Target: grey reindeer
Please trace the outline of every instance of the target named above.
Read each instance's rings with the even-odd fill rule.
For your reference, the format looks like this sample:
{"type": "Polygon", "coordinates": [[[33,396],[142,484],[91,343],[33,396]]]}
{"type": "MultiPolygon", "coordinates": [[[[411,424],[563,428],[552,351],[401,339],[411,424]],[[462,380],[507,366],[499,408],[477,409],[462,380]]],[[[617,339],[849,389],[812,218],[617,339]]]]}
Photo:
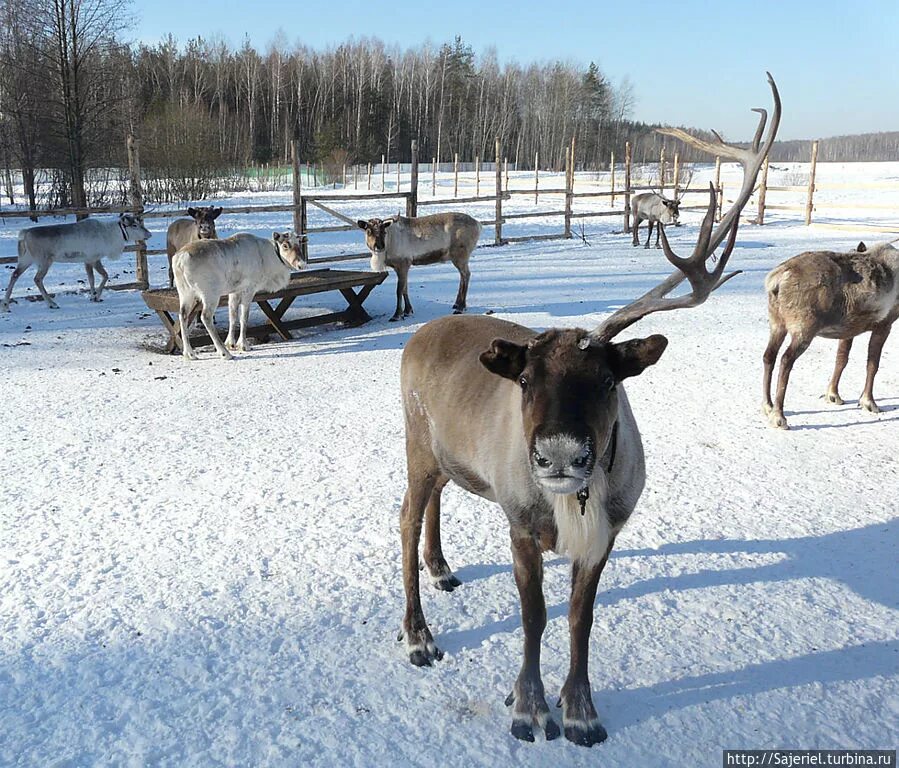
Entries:
{"type": "Polygon", "coordinates": [[[373,270],[383,272],[390,266],[397,273],[396,310],[390,321],[396,321],[414,313],[408,292],[408,272],[413,265],[425,265],[451,261],[460,273],[460,283],[453,309],[457,313],[464,312],[467,306],[467,295],[470,277],[469,260],[477,244],[481,229],[480,223],[468,214],[448,212],[433,215],[413,218],[398,216],[392,219],[359,220],[356,225],[365,232],[366,244],[372,255],[371,266],[373,270]]]}

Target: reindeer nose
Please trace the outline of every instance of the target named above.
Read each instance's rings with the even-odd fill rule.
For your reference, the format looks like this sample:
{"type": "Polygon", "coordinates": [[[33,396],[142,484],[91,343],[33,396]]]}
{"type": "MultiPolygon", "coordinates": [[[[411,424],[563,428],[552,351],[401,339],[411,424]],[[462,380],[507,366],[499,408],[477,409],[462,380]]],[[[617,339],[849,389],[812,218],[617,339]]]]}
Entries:
{"type": "Polygon", "coordinates": [[[567,475],[573,471],[577,474],[582,474],[591,470],[594,453],[591,440],[578,438],[570,435],[563,434],[544,437],[539,437],[535,442],[533,457],[534,462],[538,468],[552,474],[567,475]]]}

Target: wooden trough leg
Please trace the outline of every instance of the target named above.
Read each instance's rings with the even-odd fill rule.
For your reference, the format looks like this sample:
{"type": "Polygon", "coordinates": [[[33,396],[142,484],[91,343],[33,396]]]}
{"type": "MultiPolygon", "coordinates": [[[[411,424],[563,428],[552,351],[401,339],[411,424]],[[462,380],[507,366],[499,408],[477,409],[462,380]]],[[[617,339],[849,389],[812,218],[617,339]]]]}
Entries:
{"type": "Polygon", "coordinates": [[[164,350],[169,354],[182,352],[182,344],[180,336],[180,322],[175,320],[170,313],[164,310],[156,310],[157,313],[163,325],[169,331],[169,339],[164,350]]]}
{"type": "Polygon", "coordinates": [[[277,306],[273,308],[267,300],[260,300],[256,302],[269,321],[272,326],[284,341],[293,339],[292,335],[282,322],[283,316],[287,309],[293,301],[294,297],[286,297],[281,300],[277,306]]]}
{"type": "Polygon", "coordinates": [[[371,317],[363,307],[363,303],[375,286],[373,285],[367,285],[362,287],[358,293],[351,288],[341,289],[340,292],[344,297],[348,304],[347,314],[349,322],[354,325],[361,325],[372,319],[371,317]]]}

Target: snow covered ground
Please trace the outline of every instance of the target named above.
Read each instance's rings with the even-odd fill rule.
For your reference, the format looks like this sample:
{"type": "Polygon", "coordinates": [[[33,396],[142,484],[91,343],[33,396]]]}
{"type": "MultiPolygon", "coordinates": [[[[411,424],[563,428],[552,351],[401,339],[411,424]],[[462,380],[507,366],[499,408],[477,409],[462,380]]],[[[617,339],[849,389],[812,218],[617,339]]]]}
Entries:
{"type": "MultiPolygon", "coordinates": [[[[633,333],[665,332],[672,342],[659,364],[626,385],[647,449],[647,489],[602,578],[591,645],[592,692],[610,740],[588,751],[563,741],[522,744],[508,735],[509,711],[502,705],[520,666],[522,634],[504,517],[498,507],[451,487],[444,494],[444,549],[464,586],[450,594],[425,591],[424,608],[445,658],[432,669],[413,668],[395,637],[403,609],[398,517],[405,473],[398,375],[402,347],[419,325],[450,311],[458,274],[443,264],[412,271],[413,321],[387,323],[394,303],[392,275],[365,303],[376,319],[359,329],[328,327],[306,331],[297,342],[264,344],[226,364],[205,348],[196,364],[158,354],[164,331],[135,292],[109,292],[98,306],[78,292],[78,269],[55,266],[46,283],[62,307],[56,313],[24,297],[34,292],[28,274],[18,284],[11,314],[0,316],[0,442],[0,764],[28,766],[159,765],[718,766],[723,748],[895,748],[899,739],[899,517],[899,341],[888,340],[876,386],[880,417],[855,408],[864,378],[864,342],[857,342],[841,388],[847,405],[835,408],[822,401],[836,343],[818,339],[796,365],[787,398],[788,433],[768,429],[760,411],[761,354],[768,334],[762,278],[775,263],[810,247],[850,248],[870,234],[809,229],[785,212],[763,227],[743,226],[732,263],[745,271],[698,309],[646,318],[633,333]]],[[[473,258],[469,307],[534,327],[589,325],[668,274],[661,251],[632,249],[616,218],[587,221],[586,239],[478,249],[473,258]]],[[[551,555],[546,561],[547,626],[542,663],[548,698],[554,701],[568,671],[567,560],[551,555]]],[[[260,232],[285,226],[286,214],[220,220],[221,234],[248,226],[260,232]]],[[[360,248],[361,235],[313,240],[313,256],[360,248]]],[[[696,236],[698,213],[671,234],[676,250],[687,252],[696,236]]],[[[508,226],[511,235],[560,227],[558,220],[508,226]]],[[[390,211],[371,203],[341,205],[355,217],[390,211]]],[[[7,223],[0,238],[0,256],[14,254],[14,228],[7,223]]],[[[303,299],[303,307],[342,305],[337,295],[303,299]]],[[[152,261],[156,283],[164,276],[164,258],[152,261]]],[[[898,168],[883,164],[882,181],[898,168]]]]}

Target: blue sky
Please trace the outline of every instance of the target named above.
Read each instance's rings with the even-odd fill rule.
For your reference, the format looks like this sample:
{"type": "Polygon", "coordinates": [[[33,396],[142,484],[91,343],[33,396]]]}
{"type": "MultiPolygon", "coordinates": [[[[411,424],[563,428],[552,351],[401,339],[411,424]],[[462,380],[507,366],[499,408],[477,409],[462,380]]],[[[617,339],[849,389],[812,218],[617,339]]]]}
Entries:
{"type": "Polygon", "coordinates": [[[770,70],[778,82],[785,105],[780,139],[813,138],[860,132],[899,130],[899,0],[793,2],[764,0],[698,0],[589,2],[585,1],[526,3],[454,0],[438,4],[397,0],[387,4],[354,1],[307,3],[283,0],[254,0],[250,2],[134,0],[138,20],[131,34],[135,40],[154,42],[170,32],[181,41],[197,36],[219,36],[238,45],[247,35],[256,47],[265,49],[280,30],[291,45],[296,42],[315,48],[327,48],[353,37],[376,37],[405,49],[429,41],[438,46],[458,34],[479,53],[494,47],[501,62],[562,60],[585,65],[594,60],[615,85],[627,77],[633,86],[635,119],[718,129],[731,139],[746,139],[755,129],[755,118],[749,107],[770,105],[764,72],[770,70]]]}

